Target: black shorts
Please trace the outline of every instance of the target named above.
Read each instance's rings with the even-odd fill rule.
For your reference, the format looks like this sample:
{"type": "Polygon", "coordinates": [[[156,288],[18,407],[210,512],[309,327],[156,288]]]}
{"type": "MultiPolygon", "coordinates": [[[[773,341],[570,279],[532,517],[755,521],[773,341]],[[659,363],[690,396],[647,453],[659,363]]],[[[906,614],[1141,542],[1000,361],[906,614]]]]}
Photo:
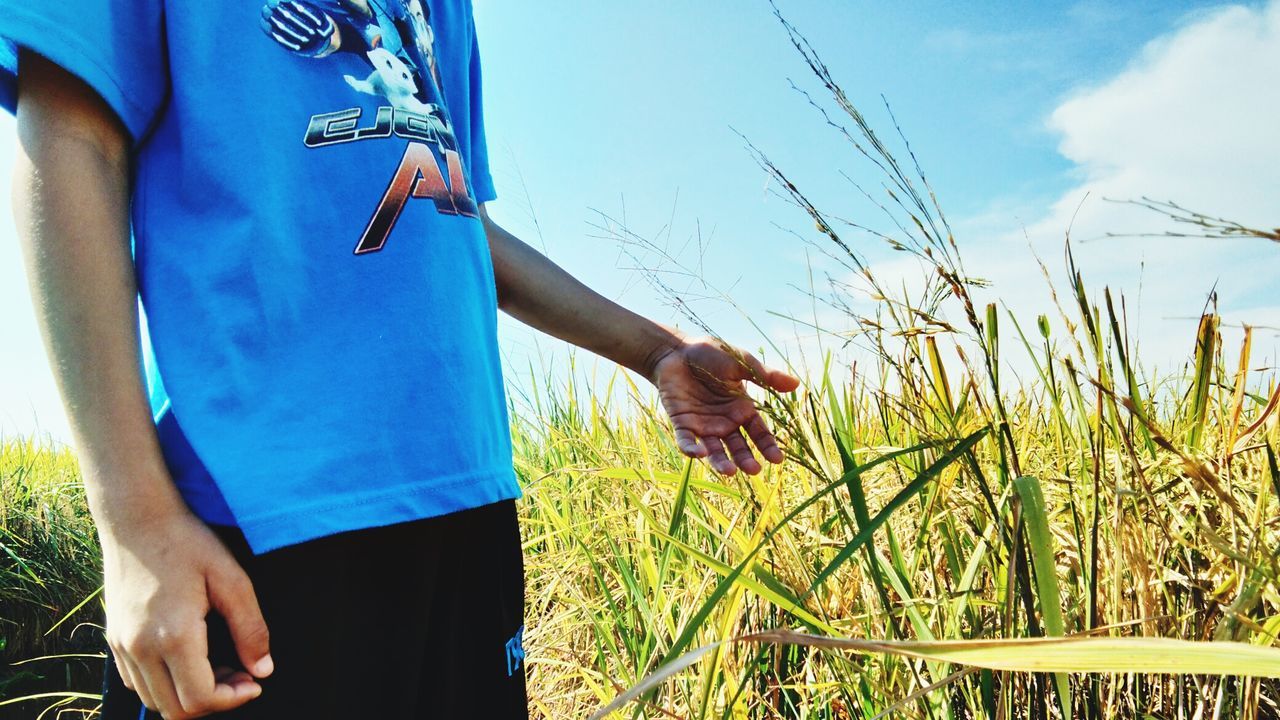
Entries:
{"type": "MultiPolygon", "coordinates": [[[[210,717],[246,720],[405,718],[481,718],[498,720],[527,718],[522,640],[524,591],[522,555],[514,501],[506,501],[444,516],[343,533],[253,556],[238,529],[214,528],[250,576],[268,626],[275,671],[261,682],[263,694],[237,709],[210,717]]],[[[160,720],[158,712],[144,711],[139,697],[124,686],[108,651],[102,720],[160,720]]],[[[209,615],[210,655],[212,663],[242,669],[220,616],[209,615]]]]}

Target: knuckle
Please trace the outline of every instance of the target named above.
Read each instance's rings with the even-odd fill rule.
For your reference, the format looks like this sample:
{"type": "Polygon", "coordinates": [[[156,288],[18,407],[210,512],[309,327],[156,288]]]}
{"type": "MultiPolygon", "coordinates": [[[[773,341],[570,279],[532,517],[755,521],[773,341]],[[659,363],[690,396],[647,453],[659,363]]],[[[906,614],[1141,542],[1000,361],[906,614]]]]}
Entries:
{"type": "Polygon", "coordinates": [[[119,647],[122,655],[126,655],[132,657],[141,657],[150,654],[152,648],[150,635],[141,633],[133,633],[121,639],[119,647]]]}
{"type": "Polygon", "coordinates": [[[153,650],[165,654],[181,650],[189,646],[197,637],[197,628],[189,623],[163,625],[158,627],[153,631],[150,643],[153,650]]]}
{"type": "Polygon", "coordinates": [[[253,592],[253,586],[247,575],[242,570],[238,565],[233,568],[224,570],[221,579],[227,591],[235,595],[240,596],[248,595],[253,592]]]}
{"type": "Polygon", "coordinates": [[[211,698],[205,695],[201,695],[190,699],[181,703],[181,711],[184,717],[200,717],[211,713],[214,709],[211,698]]]}
{"type": "Polygon", "coordinates": [[[165,628],[161,628],[156,630],[151,642],[153,649],[165,653],[180,649],[183,644],[183,634],[173,629],[165,628]]]}

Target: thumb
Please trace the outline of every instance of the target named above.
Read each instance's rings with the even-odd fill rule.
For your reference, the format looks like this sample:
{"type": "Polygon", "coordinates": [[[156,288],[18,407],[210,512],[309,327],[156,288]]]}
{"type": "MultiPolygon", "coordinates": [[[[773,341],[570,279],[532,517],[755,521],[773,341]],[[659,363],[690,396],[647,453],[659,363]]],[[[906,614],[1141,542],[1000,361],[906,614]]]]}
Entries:
{"type": "Polygon", "coordinates": [[[742,359],[750,371],[750,376],[746,378],[755,384],[782,392],[789,392],[795,390],[800,384],[799,379],[781,370],[770,368],[765,365],[750,353],[743,353],[742,359]]]}
{"type": "Polygon", "coordinates": [[[250,579],[238,565],[231,569],[210,576],[208,589],[210,605],[225,619],[239,658],[244,667],[254,676],[260,678],[270,675],[275,667],[269,652],[269,632],[250,579]]]}
{"type": "Polygon", "coordinates": [[[770,387],[780,392],[790,392],[796,390],[800,384],[800,379],[784,371],[776,369],[766,368],[765,377],[770,387]]]}

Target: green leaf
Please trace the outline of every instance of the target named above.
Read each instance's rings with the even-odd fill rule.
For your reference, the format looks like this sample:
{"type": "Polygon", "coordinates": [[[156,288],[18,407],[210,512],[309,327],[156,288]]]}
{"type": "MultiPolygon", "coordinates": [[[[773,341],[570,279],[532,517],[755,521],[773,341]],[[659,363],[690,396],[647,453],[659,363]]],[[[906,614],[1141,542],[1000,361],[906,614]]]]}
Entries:
{"type": "MultiPolygon", "coordinates": [[[[1065,634],[1065,628],[1055,558],[1056,553],[1053,538],[1050,532],[1043,494],[1039,480],[1032,476],[1023,476],[1015,479],[1014,484],[1022,504],[1023,520],[1027,531],[1042,618],[1048,635],[1061,637],[1065,634]]],[[[1054,679],[1064,717],[1070,717],[1070,688],[1067,676],[1058,673],[1054,679]]]]}
{"type": "MultiPolygon", "coordinates": [[[[793,519],[847,482],[847,474],[829,483],[822,489],[795,507],[761,538],[760,542],[740,562],[731,573],[723,578],[695,613],[685,622],[683,630],[665,656],[664,663],[682,653],[702,627],[718,602],[734,585],[737,579],[752,562],[754,558],[769,542],[779,532],[793,519]]],[[[887,453],[855,468],[851,473],[861,473],[879,465],[901,457],[940,445],[942,440],[926,442],[887,453]]],[[[964,441],[969,442],[987,432],[985,427],[964,441]]]]}
{"type": "Polygon", "coordinates": [[[859,532],[843,547],[832,561],[820,571],[811,584],[809,592],[813,592],[870,539],[874,534],[889,518],[897,510],[947,467],[971,448],[988,432],[985,427],[967,437],[922,472],[897,494],[867,523],[859,528],[859,532]]]}

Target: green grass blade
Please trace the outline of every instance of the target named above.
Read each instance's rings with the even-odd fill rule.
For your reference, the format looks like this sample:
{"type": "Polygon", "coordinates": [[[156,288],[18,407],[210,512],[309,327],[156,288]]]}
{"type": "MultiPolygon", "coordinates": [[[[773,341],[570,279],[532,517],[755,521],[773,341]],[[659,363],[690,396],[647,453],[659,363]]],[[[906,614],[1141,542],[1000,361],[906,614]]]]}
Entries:
{"type": "Polygon", "coordinates": [[[102,592],[104,587],[100,586],[84,598],[46,631],[45,635],[51,634],[60,626],[77,613],[82,608],[102,592]]]}
{"type": "MultiPolygon", "coordinates": [[[[735,581],[781,609],[793,615],[805,623],[823,632],[836,633],[835,628],[810,613],[796,596],[763,568],[754,564],[752,575],[741,573],[735,576],[735,581]]],[[[733,573],[733,567],[673,537],[668,537],[668,540],[699,561],[719,574],[726,577],[733,573]]]]}
{"type": "Polygon", "coordinates": [[[668,534],[675,537],[683,521],[688,499],[691,476],[694,462],[690,457],[686,462],[685,466],[673,505],[672,513],[668,529],[668,534]]]}
{"type": "MultiPolygon", "coordinates": [[[[1016,479],[1014,484],[1021,502],[1024,524],[1027,531],[1041,613],[1047,635],[1060,637],[1066,634],[1061,602],[1061,595],[1057,576],[1054,541],[1050,532],[1043,494],[1039,480],[1032,476],[1023,476],[1016,479]]],[[[1068,678],[1062,674],[1057,674],[1054,679],[1064,717],[1070,717],[1070,688],[1068,678]]]]}
{"type": "MultiPolygon", "coordinates": [[[[664,663],[681,654],[699,631],[718,602],[734,585],[738,578],[752,562],[755,556],[792,520],[820,500],[846,484],[847,478],[843,476],[835,480],[794,508],[763,536],[759,544],[744,557],[728,576],[723,577],[694,615],[685,622],[684,629],[674,642],[664,658],[664,663]]],[[[901,449],[884,454],[854,469],[850,473],[861,473],[881,464],[918,452],[938,446],[943,441],[928,441],[905,449],[901,449]]],[[[966,441],[986,433],[988,428],[983,428],[966,441]]]]}
{"type": "Polygon", "coordinates": [[[1212,378],[1218,328],[1218,315],[1204,315],[1201,319],[1197,336],[1194,358],[1194,381],[1188,415],[1187,445],[1193,450],[1199,450],[1207,418],[1208,403],[1212,388],[1212,378]]]}
{"type": "Polygon", "coordinates": [[[899,492],[856,534],[818,574],[812,582],[809,593],[817,589],[856,552],[860,549],[889,518],[897,510],[946,468],[970,449],[986,434],[988,429],[984,427],[961,441],[921,473],[899,492]]]}
{"type": "Polygon", "coordinates": [[[1165,675],[1202,675],[1280,678],[1280,648],[1260,646],[1237,642],[1206,641],[1137,637],[1050,637],[980,640],[902,641],[883,641],[816,636],[784,630],[775,630],[741,637],[739,641],[761,641],[850,650],[864,654],[888,653],[924,660],[931,660],[1005,671],[1063,673],[1131,673],[1165,675]]]}

